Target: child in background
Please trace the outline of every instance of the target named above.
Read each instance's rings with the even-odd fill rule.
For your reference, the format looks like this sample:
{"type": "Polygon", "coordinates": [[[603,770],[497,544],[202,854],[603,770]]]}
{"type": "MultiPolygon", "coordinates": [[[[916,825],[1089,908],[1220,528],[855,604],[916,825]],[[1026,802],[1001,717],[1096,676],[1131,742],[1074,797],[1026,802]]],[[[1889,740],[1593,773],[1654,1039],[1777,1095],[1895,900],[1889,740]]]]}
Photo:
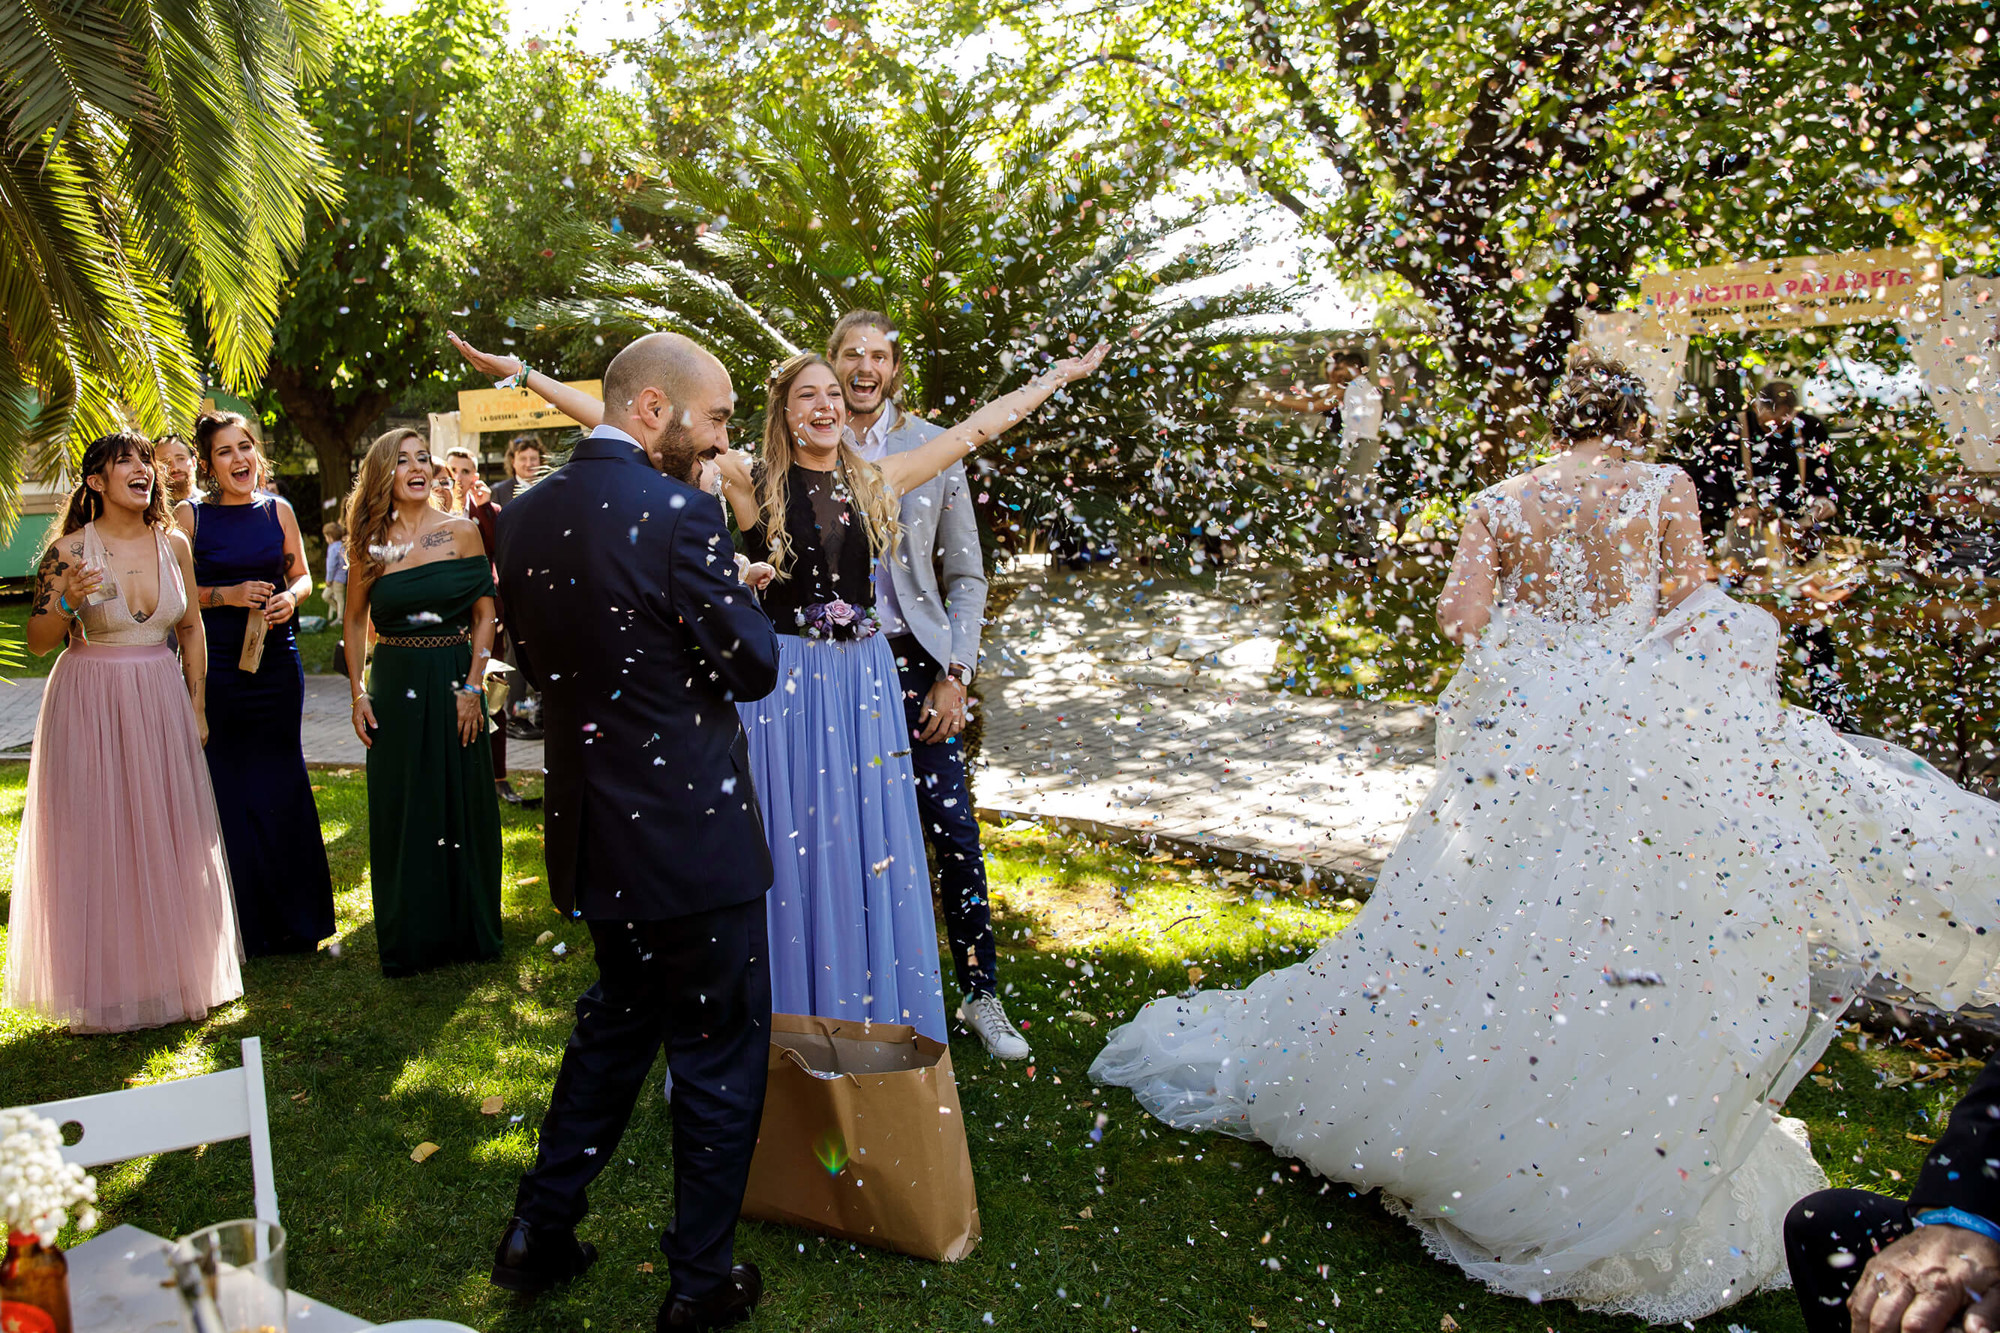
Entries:
{"type": "Polygon", "coordinates": [[[343,624],[347,583],[348,564],[344,548],[345,529],[340,521],[330,521],[323,526],[323,534],[327,546],[324,592],[330,624],[337,627],[343,624]]]}

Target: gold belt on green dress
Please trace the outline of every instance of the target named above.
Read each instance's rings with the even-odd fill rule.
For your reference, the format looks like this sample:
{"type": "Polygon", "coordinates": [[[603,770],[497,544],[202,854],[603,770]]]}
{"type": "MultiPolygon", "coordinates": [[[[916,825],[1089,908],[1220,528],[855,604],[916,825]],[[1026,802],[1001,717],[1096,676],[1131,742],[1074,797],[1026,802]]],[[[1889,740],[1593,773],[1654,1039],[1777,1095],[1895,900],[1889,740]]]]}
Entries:
{"type": "Polygon", "coordinates": [[[454,634],[413,634],[405,635],[377,634],[377,645],[403,648],[426,649],[455,647],[469,642],[469,632],[462,630],[454,634]]]}

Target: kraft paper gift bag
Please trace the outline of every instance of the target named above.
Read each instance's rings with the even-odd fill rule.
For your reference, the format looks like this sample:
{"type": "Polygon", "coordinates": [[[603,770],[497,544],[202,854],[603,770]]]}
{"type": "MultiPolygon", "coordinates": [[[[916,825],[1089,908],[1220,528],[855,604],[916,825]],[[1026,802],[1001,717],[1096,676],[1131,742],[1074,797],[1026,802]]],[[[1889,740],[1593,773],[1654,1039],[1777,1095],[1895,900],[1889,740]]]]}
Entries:
{"type": "Polygon", "coordinates": [[[971,1253],[981,1234],[967,1138],[948,1047],[899,1024],[851,1022],[777,1013],[772,1021],[766,1101],[743,1208],[744,1216],[808,1228],[862,1243],[940,1261],[956,1261],[971,1253]]]}

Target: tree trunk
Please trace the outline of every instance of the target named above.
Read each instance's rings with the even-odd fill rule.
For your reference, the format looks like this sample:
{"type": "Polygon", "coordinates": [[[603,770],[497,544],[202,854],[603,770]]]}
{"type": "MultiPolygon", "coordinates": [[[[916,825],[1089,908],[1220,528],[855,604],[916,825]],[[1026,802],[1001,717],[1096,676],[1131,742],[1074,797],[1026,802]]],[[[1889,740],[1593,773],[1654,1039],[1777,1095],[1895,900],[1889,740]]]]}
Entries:
{"type": "Polygon", "coordinates": [[[336,518],[350,485],[359,442],[366,431],[395,400],[390,391],[371,392],[343,403],[316,373],[272,361],[267,381],[290,423],[312,450],[319,469],[321,512],[317,517],[301,515],[301,521],[319,525],[336,518]]]}

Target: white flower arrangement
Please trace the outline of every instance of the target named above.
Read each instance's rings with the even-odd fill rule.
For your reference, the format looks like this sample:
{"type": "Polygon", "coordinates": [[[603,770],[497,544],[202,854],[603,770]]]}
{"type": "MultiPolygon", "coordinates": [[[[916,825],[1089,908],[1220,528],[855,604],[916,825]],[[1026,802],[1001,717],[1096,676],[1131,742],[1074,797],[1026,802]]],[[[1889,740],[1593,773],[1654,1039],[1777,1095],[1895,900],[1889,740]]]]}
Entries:
{"type": "Polygon", "coordinates": [[[56,1123],[25,1110],[0,1110],[0,1221],[9,1232],[34,1235],[45,1245],[53,1245],[73,1206],[81,1205],[75,1217],[79,1227],[88,1230],[96,1226],[96,1182],[82,1167],[63,1160],[61,1132],[56,1123]]]}

